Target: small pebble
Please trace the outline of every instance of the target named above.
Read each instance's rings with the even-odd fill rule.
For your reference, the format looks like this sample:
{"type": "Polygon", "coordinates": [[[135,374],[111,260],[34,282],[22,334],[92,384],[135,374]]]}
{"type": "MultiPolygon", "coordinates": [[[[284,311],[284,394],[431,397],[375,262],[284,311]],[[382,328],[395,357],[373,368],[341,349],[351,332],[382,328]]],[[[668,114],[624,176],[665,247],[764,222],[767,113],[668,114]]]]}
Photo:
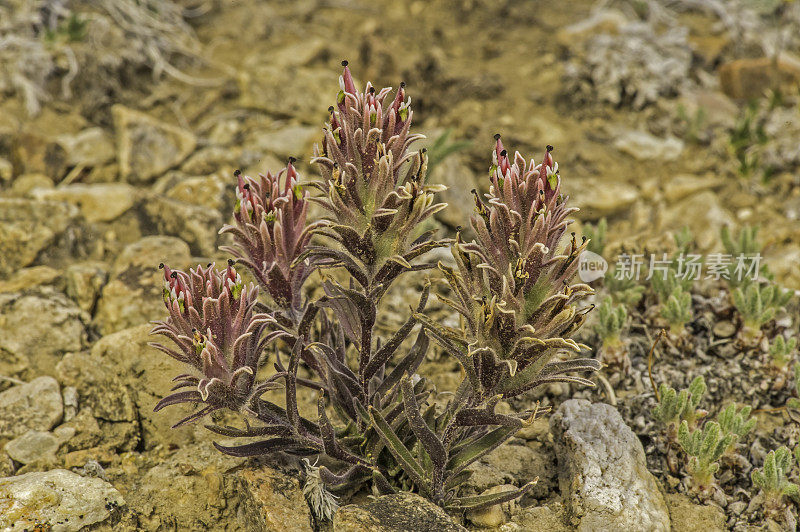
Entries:
{"type": "Polygon", "coordinates": [[[727,321],[720,321],[715,324],[713,328],[713,333],[715,337],[720,338],[729,338],[733,336],[736,332],[736,326],[732,322],[725,320],[727,321]]]}

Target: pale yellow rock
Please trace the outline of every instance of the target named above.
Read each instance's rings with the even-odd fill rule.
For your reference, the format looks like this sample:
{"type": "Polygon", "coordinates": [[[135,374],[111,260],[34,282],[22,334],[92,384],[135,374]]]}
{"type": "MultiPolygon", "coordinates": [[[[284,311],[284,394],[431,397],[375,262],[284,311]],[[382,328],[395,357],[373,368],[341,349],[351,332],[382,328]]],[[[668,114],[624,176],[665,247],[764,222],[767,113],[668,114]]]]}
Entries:
{"type": "MultiPolygon", "coordinates": [[[[506,503],[492,506],[484,509],[467,512],[466,516],[471,522],[477,526],[485,528],[495,528],[506,522],[506,512],[511,513],[516,504],[515,500],[506,503]]],[[[481,493],[481,495],[488,495],[512,491],[516,489],[514,486],[506,484],[492,487],[481,493]]]]}
{"type": "Polygon", "coordinates": [[[28,194],[36,200],[58,201],[68,203],[76,206],[87,221],[92,222],[106,222],[115,219],[132,207],[136,202],[139,196],[137,190],[130,185],[123,183],[103,183],[86,185],[82,184],[69,185],[64,187],[50,188],[45,189],[39,188],[33,190],[28,194]]]}
{"type": "Polygon", "coordinates": [[[181,163],[196,147],[196,137],[190,132],[168,123],[162,122],[144,113],[117,104],[112,107],[112,115],[116,132],[118,162],[121,176],[133,182],[147,182],[169,169],[181,163]]]}

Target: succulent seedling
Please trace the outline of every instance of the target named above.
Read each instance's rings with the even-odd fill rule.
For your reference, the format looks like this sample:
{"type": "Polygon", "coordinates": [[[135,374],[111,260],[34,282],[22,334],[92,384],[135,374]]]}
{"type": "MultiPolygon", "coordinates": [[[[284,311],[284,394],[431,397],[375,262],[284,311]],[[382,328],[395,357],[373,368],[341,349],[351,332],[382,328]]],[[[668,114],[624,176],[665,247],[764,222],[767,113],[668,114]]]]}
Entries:
{"type": "Polygon", "coordinates": [[[672,293],[662,306],[660,314],[667,321],[670,326],[670,333],[675,336],[680,336],[683,332],[687,323],[690,322],[693,316],[691,294],[683,290],[680,286],[676,286],[672,293]]]}
{"type": "Polygon", "coordinates": [[[682,421],[678,433],[678,441],[688,457],[687,470],[690,476],[693,488],[699,492],[705,492],[715,484],[714,474],[719,470],[719,460],[736,437],[732,434],[724,434],[717,422],[709,421],[704,424],[703,428],[690,431],[687,421],[682,421]]]}
{"type": "Polygon", "coordinates": [[[740,334],[743,341],[751,343],[761,336],[761,327],[774,318],[778,310],[786,305],[791,298],[792,294],[790,290],[784,290],[774,284],[762,284],[751,282],[733,290],[733,301],[742,319],[742,327],[740,334]]]}
{"type": "Polygon", "coordinates": [[[724,435],[729,434],[735,436],[726,451],[726,455],[734,452],[736,444],[741,441],[752,431],[756,424],[756,419],[750,416],[752,410],[750,406],[744,406],[738,410],[735,404],[731,404],[717,414],[717,420],[724,435]]]}
{"type": "Polygon", "coordinates": [[[594,329],[602,341],[601,356],[606,364],[627,367],[629,363],[627,350],[620,336],[627,323],[627,313],[624,305],[614,305],[611,297],[607,297],[597,308],[596,312],[597,320],[594,329]]]}
{"type": "Polygon", "coordinates": [[[797,343],[797,338],[793,337],[786,340],[783,335],[777,335],[770,344],[769,349],[770,360],[773,366],[781,370],[785,369],[795,359],[797,343]]]}
{"type": "Polygon", "coordinates": [[[769,452],[765,458],[763,467],[759,469],[754,469],[751,474],[751,479],[754,487],[760,489],[764,497],[764,503],[768,513],[773,515],[780,514],[786,504],[786,496],[797,500],[800,495],[800,487],[796,484],[789,481],[788,476],[795,462],[795,458],[787,447],[783,446],[769,452]]]}
{"type": "Polygon", "coordinates": [[[698,420],[705,416],[707,412],[698,408],[701,400],[706,391],[707,387],[703,376],[697,376],[690,384],[688,388],[678,392],[664,383],[660,384],[658,397],[659,401],[653,411],[654,418],[666,426],[672,439],[677,436],[677,427],[684,421],[688,424],[688,428],[695,429],[698,420]]]}

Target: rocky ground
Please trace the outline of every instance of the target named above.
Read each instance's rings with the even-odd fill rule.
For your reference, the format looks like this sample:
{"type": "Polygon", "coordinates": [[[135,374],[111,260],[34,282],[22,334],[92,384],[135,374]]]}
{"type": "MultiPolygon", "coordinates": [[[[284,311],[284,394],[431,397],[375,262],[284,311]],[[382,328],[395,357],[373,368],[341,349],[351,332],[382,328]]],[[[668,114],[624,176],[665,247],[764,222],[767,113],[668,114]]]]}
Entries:
{"type": "MultiPolygon", "coordinates": [[[[736,342],[739,325],[725,283],[701,282],[692,288],[693,319],[682,337],[667,338],[655,349],[654,379],[680,389],[701,373],[710,385],[703,406],[713,414],[732,400],[757,409],[758,427],[740,447],[740,460],[723,464],[714,496],[699,499],[689,488],[650,409],[657,403],[648,376],[648,354],[660,324],[649,287],[640,303],[631,306],[624,341],[631,368],[606,367],[594,391],[556,385],[530,398],[554,407],[552,418],[539,421],[479,463],[467,489],[479,493],[540,478],[535,488],[517,503],[465,516],[449,516],[411,494],[371,499],[366,492],[342,494],[334,523],[316,521],[301,492],[303,478],[292,463],[244,460],[219,454],[210,444],[218,439],[200,426],[168,428],[186,414],[180,409],[152,412],[182,367],[147,345],[151,320],[164,317],[160,261],[177,268],[226,259],[217,230],[231,217],[234,168],[249,174],[278,169],[293,155],[303,176],[313,171],[307,162],[338,86],[339,62],[347,57],[358,79],[395,86],[403,79],[414,104],[417,129],[433,139],[450,130],[450,142],[469,142],[435,166],[431,179],[449,185],[444,199],[451,205],[436,221],[449,234],[473,212],[469,189],[483,187],[494,133],[501,132],[506,145],[538,159],[545,144],[555,145],[564,187],[580,210],[576,230],[607,217],[607,259],[622,249],[672,253],[674,235],[688,226],[696,253],[721,251],[720,228],[759,225],[765,263],[784,287],[800,290],[800,28],[800,4],[771,1],[571,2],[568,10],[558,3],[475,0],[381,1],[180,2],[186,17],[165,8],[155,17],[102,3],[72,2],[77,17],[48,11],[36,0],[0,1],[0,478],[0,529],[25,530],[38,523],[56,530],[464,530],[749,530],[793,529],[797,507],[767,521],[748,475],[772,448],[798,445],[800,431],[791,410],[780,409],[793,394],[793,376],[769,369],[766,341],[778,334],[797,336],[798,298],[764,328],[768,339],[751,346],[736,342]],[[22,12],[49,23],[11,23],[22,12]]],[[[458,365],[433,353],[427,372],[437,384],[457,378],[458,365]]],[[[388,328],[410,301],[398,291],[378,323],[388,328]]],[[[580,338],[595,349],[601,344],[589,323],[580,338]]],[[[431,310],[454,320],[434,301],[431,310]]]]}

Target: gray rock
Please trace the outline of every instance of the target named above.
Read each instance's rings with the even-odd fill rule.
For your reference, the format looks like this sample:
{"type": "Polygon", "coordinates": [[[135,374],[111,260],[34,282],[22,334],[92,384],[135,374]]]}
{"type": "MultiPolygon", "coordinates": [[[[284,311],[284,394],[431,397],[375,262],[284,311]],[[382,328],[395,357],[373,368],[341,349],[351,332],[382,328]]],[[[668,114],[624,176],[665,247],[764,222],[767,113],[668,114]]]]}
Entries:
{"type": "Polygon", "coordinates": [[[559,461],[559,481],[562,493],[566,498],[569,514],[579,531],[635,530],[648,531],[670,531],[669,512],[656,480],[647,469],[644,451],[638,438],[624,422],[616,409],[606,404],[592,404],[588,401],[575,399],[564,402],[551,419],[551,429],[554,433],[556,453],[559,461]]]}
{"type": "Polygon", "coordinates": [[[36,529],[43,526],[55,532],[69,532],[81,530],[92,525],[111,522],[125,503],[121,495],[111,484],[96,478],[86,478],[62,469],[56,469],[45,472],[34,472],[12,477],[0,478],[0,507],[3,511],[0,515],[0,529],[11,531],[19,531],[36,529]]]}
{"type": "Polygon", "coordinates": [[[132,182],[148,182],[169,169],[180,164],[196,147],[196,138],[192,133],[170,124],[162,122],[144,113],[117,104],[112,107],[112,112],[117,140],[117,157],[121,176],[132,182]]]}
{"type": "Polygon", "coordinates": [[[67,351],[78,351],[85,347],[87,342],[86,324],[90,321],[89,316],[62,293],[48,288],[42,288],[35,291],[7,294],[0,294],[0,352],[5,352],[22,361],[37,374],[53,374],[53,367],[67,351]]]}
{"type": "Polygon", "coordinates": [[[191,260],[188,245],[180,239],[164,236],[149,236],[129,245],[120,253],[112,267],[109,282],[103,287],[95,315],[95,322],[101,333],[105,335],[136,325],[165,317],[166,313],[162,296],[163,274],[157,267],[162,262],[175,269],[184,269],[190,266],[191,260]]]}
{"type": "Polygon", "coordinates": [[[159,233],[179,237],[187,243],[193,253],[203,256],[211,256],[216,252],[218,232],[223,223],[222,215],[217,211],[205,207],[179,201],[155,194],[149,196],[144,203],[144,213],[159,233]]]}
{"type": "Polygon", "coordinates": [[[624,182],[612,181],[599,182],[595,179],[576,179],[571,182],[570,197],[573,205],[579,205],[581,210],[576,215],[581,218],[595,220],[601,217],[622,212],[631,207],[639,195],[638,189],[634,186],[624,182]]]}
{"type": "Polygon", "coordinates": [[[692,60],[692,51],[687,40],[688,29],[676,26],[659,33],[649,23],[639,22],[625,23],[615,11],[605,16],[596,12],[591,19],[577,25],[568,41],[579,44],[575,47],[576,57],[565,66],[565,74],[568,92],[583,100],[606,102],[615,105],[627,105],[638,110],[666,96],[674,96],[689,84],[689,71],[692,60]],[[592,36],[583,40],[579,37],[583,34],[592,36]]]}
{"type": "Polygon", "coordinates": [[[439,507],[416,494],[404,492],[397,494],[382,496],[365,503],[348,505],[339,509],[334,518],[333,525],[333,532],[384,532],[409,531],[466,532],[465,528],[455,522],[439,507]]]}
{"type": "Polygon", "coordinates": [[[61,421],[63,414],[63,405],[58,382],[52,377],[44,376],[35,379],[28,383],[16,386],[0,393],[0,439],[17,437],[30,430],[48,431],[61,421]]]}
{"type": "Polygon", "coordinates": [[[32,264],[42,250],[50,246],[73,224],[78,212],[75,207],[60,203],[35,201],[33,200],[0,198],[0,225],[3,229],[0,233],[0,277],[6,276],[15,270],[32,264]]]}
{"type": "MultiPolygon", "coordinates": [[[[313,126],[289,125],[278,129],[254,132],[249,139],[248,147],[273,153],[280,157],[285,158],[291,156],[299,157],[298,154],[309,153],[313,143],[322,138],[320,128],[313,126]]],[[[280,168],[274,168],[269,170],[276,173],[280,168]]]]}
{"type": "Polygon", "coordinates": [[[231,172],[218,172],[207,176],[198,176],[185,178],[170,186],[166,192],[166,197],[185,203],[199,206],[221,212],[224,203],[223,199],[226,189],[234,190],[236,183],[236,179],[231,172]]]}
{"type": "Polygon", "coordinates": [[[638,160],[645,161],[655,160],[664,161],[673,161],[679,158],[684,148],[684,142],[674,137],[658,138],[644,131],[629,130],[619,134],[614,144],[615,148],[628,155],[638,160]]]}
{"type": "Polygon", "coordinates": [[[692,233],[699,248],[706,250],[718,245],[720,230],[725,225],[734,226],[734,217],[722,206],[716,193],[706,190],[688,197],[668,208],[663,212],[660,226],[664,231],[682,227],[688,226],[692,233]]]}
{"type": "Polygon", "coordinates": [[[30,196],[37,200],[63,202],[73,205],[78,208],[86,220],[90,222],[105,222],[113,220],[131,208],[137,202],[139,195],[133,186],[123,183],[102,183],[98,184],[76,184],[63,187],[44,189],[35,189],[30,192],[30,196]]]}
{"type": "Polygon", "coordinates": [[[327,68],[284,66],[264,61],[264,56],[252,58],[252,63],[243,65],[238,80],[241,93],[240,102],[242,106],[260,109],[279,116],[291,116],[299,118],[309,123],[313,123],[318,110],[325,108],[325,97],[330,90],[336,86],[336,76],[327,68]],[[285,79],[291,79],[292,83],[286,83],[285,79]]]}
{"type": "Polygon", "coordinates": [[[93,167],[100,166],[113,160],[115,156],[115,149],[113,141],[107,133],[101,127],[90,127],[74,135],[61,135],[56,138],[65,151],[68,165],[73,166],[93,167]]]}
{"type": "Polygon", "coordinates": [[[38,460],[47,459],[55,460],[55,454],[62,442],[55,435],[49,432],[31,430],[5,444],[5,451],[14,461],[24,464],[28,464],[38,460]]]}

